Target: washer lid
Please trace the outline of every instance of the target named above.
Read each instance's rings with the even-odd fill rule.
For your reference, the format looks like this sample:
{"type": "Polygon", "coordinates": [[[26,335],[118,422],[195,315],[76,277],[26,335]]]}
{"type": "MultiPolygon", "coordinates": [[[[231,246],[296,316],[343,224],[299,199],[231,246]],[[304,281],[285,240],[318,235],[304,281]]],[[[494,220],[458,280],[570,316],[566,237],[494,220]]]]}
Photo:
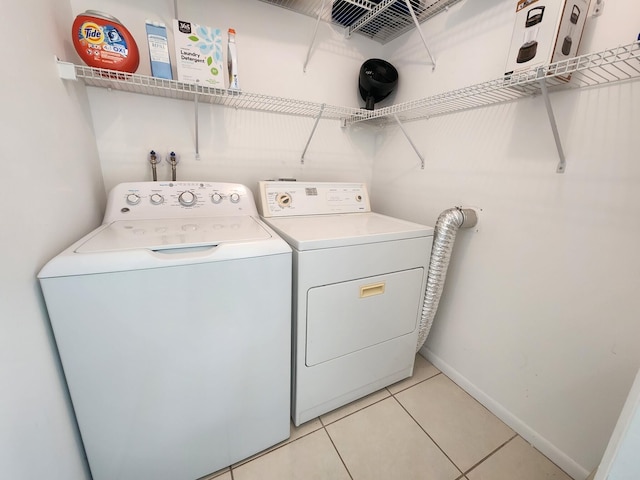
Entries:
{"type": "Polygon", "coordinates": [[[218,245],[222,243],[241,242],[252,242],[271,239],[272,235],[264,228],[256,218],[249,216],[238,216],[234,217],[198,217],[143,220],[128,220],[115,221],[101,229],[96,230],[96,234],[88,238],[76,247],[75,252],[84,253],[112,252],[137,249],[144,249],[156,251],[163,250],[218,245]]]}
{"type": "Polygon", "coordinates": [[[299,250],[311,250],[381,242],[428,236],[433,236],[433,228],[376,213],[360,213],[270,218],[264,220],[293,247],[299,250]]]}

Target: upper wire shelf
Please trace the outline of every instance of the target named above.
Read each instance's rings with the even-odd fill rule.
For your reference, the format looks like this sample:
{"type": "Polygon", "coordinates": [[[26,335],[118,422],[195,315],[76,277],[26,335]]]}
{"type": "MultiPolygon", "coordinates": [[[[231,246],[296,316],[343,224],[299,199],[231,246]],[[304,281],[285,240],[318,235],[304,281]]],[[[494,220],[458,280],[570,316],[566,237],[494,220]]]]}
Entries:
{"type": "Polygon", "coordinates": [[[345,107],[247,92],[209,87],[196,84],[164,79],[148,76],[78,65],[58,60],[58,66],[61,77],[65,79],[81,79],[86,85],[140,94],[144,94],[175,99],[194,101],[197,97],[198,102],[215,104],[242,109],[279,113],[296,116],[317,117],[322,113],[322,118],[335,119],[356,118],[367,114],[362,110],[354,107],[345,107]]]}
{"type": "Polygon", "coordinates": [[[356,115],[347,119],[347,124],[376,119],[381,123],[392,123],[396,116],[402,121],[418,120],[451,113],[510,101],[541,93],[541,82],[544,82],[550,91],[561,89],[588,87],[640,78],[640,43],[635,42],[630,44],[561,61],[531,70],[520,72],[489,81],[421,99],[409,101],[371,111],[365,111],[364,117],[361,111],[356,115]]]}
{"type": "MultiPolygon", "coordinates": [[[[415,24],[405,0],[260,0],[260,1],[331,23],[345,28],[347,36],[357,33],[384,44],[415,28],[415,24]]],[[[462,0],[409,0],[419,23],[422,23],[462,0]]]]}

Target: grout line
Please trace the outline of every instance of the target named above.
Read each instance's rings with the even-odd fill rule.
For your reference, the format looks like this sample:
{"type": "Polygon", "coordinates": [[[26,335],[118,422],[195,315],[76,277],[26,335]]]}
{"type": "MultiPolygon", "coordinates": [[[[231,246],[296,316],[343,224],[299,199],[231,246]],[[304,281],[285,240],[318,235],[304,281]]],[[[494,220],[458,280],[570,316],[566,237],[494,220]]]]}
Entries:
{"type": "Polygon", "coordinates": [[[400,406],[410,417],[416,424],[428,437],[445,456],[454,466],[460,473],[459,479],[464,476],[464,472],[457,465],[449,456],[440,446],[408,411],[396,397],[392,395],[393,398],[400,406]]]}
{"type": "Polygon", "coordinates": [[[332,438],[327,429],[323,425],[323,429],[327,435],[343,465],[348,474],[350,479],[353,480],[353,477],[339,451],[332,438]]]}
{"type": "Polygon", "coordinates": [[[469,473],[478,466],[499,451],[499,450],[518,437],[517,433],[510,438],[491,452],[475,464],[470,467],[466,472],[464,472],[465,475],[469,473]]]}
{"type": "MultiPolygon", "coordinates": [[[[262,451],[255,454],[248,458],[239,461],[234,464],[236,469],[244,465],[260,458],[268,454],[280,449],[316,432],[322,429],[324,427],[320,427],[292,440],[287,439],[262,451]]],[[[232,464],[229,468],[233,468],[232,464]]]]}
{"type": "Polygon", "coordinates": [[[442,372],[438,371],[437,373],[429,377],[419,381],[400,390],[394,393],[393,393],[387,389],[391,395],[395,395],[410,389],[436,377],[439,375],[444,375],[442,372]]]}
{"type": "MultiPolygon", "coordinates": [[[[318,418],[323,426],[324,427],[334,424],[357,413],[374,405],[388,399],[394,395],[390,394],[389,395],[368,405],[366,405],[356,410],[328,423],[325,425],[324,421],[319,416],[318,418]]],[[[359,400],[354,400],[357,401],[359,400]]]]}

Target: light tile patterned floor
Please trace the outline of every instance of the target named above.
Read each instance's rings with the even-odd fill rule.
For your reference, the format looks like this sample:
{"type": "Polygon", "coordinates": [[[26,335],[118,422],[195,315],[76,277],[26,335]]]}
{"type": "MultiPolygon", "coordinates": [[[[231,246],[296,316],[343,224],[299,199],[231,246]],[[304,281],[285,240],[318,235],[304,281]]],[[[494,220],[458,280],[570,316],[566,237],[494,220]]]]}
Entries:
{"type": "Polygon", "coordinates": [[[291,438],[251,458],[200,480],[383,480],[395,479],[408,480],[572,480],[566,474],[418,354],[412,377],[320,417],[291,430],[291,438]]]}

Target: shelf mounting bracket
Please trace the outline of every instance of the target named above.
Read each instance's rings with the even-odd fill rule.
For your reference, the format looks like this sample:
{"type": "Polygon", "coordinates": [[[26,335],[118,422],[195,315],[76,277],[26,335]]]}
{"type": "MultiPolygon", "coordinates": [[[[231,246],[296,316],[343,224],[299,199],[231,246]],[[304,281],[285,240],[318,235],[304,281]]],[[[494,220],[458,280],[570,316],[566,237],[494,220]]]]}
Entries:
{"type": "Polygon", "coordinates": [[[396,122],[400,128],[402,132],[419,158],[420,158],[421,164],[421,169],[423,169],[424,171],[425,166],[425,162],[424,158],[420,153],[411,139],[405,129],[397,115],[398,114],[394,114],[393,116],[396,122]]]}
{"type": "Polygon", "coordinates": [[[56,56],[54,56],[57,66],[59,75],[61,79],[68,80],[72,80],[76,81],[77,79],[75,65],[72,63],[62,61],[56,56]]]}
{"type": "Polygon", "coordinates": [[[416,27],[416,29],[420,36],[424,45],[431,62],[433,71],[436,67],[436,63],[435,59],[431,53],[423,33],[419,22],[412,6],[410,0],[405,0],[405,2],[413,20],[416,27]]]}
{"type": "Polygon", "coordinates": [[[304,158],[312,138],[314,134],[320,119],[322,115],[326,105],[324,102],[321,106],[320,110],[315,119],[315,122],[313,127],[302,154],[301,157],[301,164],[304,164],[304,158]]]}
{"type": "Polygon", "coordinates": [[[537,73],[538,80],[541,90],[554,138],[559,157],[559,162],[556,169],[556,173],[564,173],[566,166],[566,160],[557,126],[555,117],[549,97],[547,85],[544,77],[545,73],[541,67],[537,73]]]}
{"type": "Polygon", "coordinates": [[[318,15],[315,26],[314,31],[307,53],[304,63],[303,68],[303,72],[306,72],[306,68],[309,60],[313,45],[314,45],[317,34],[318,29],[321,19],[322,13],[324,12],[325,4],[326,0],[323,0],[320,10],[318,11],[318,15]]]}

